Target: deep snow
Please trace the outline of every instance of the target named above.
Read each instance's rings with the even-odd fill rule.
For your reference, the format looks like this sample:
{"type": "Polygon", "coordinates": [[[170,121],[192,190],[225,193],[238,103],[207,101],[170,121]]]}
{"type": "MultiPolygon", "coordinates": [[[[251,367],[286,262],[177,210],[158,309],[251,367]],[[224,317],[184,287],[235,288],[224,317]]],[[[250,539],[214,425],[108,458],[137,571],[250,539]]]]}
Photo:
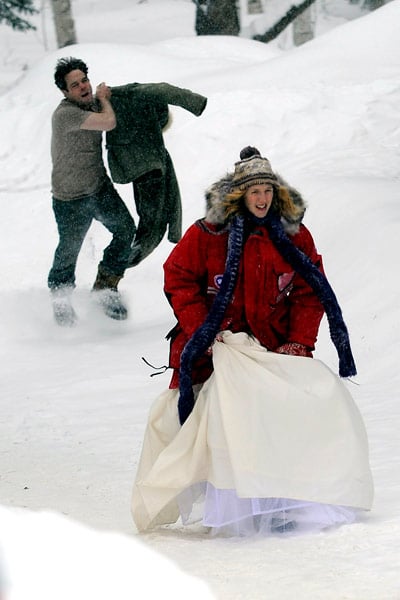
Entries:
{"type": "MultiPolygon", "coordinates": [[[[399,331],[397,243],[400,214],[400,42],[399,38],[400,0],[394,0],[378,11],[337,26],[299,49],[284,49],[278,41],[267,46],[244,38],[195,38],[193,31],[194,4],[184,0],[150,0],[142,3],[120,0],[112,4],[82,0],[75,10],[81,45],[55,52],[49,27],[47,51],[38,41],[39,34],[19,34],[0,28],[3,63],[0,67],[0,169],[2,288],[0,293],[2,388],[0,415],[0,552],[12,558],[12,571],[19,586],[11,600],[28,598],[27,581],[33,577],[29,596],[42,600],[71,597],[71,589],[59,580],[70,580],[76,598],[111,597],[104,580],[125,581],[116,598],[129,598],[145,573],[153,586],[147,592],[173,598],[188,585],[205,599],[204,587],[163,564],[163,554],[188,573],[203,578],[218,598],[235,599],[399,600],[400,517],[399,442],[399,331]],[[99,225],[92,226],[78,262],[75,304],[80,320],[76,329],[64,331],[53,324],[46,282],[57,238],[50,198],[50,116],[61,97],[51,80],[57,57],[72,54],[87,60],[93,85],[103,80],[113,86],[130,81],[167,81],[207,95],[210,102],[201,118],[172,107],[173,125],[164,136],[182,188],[185,228],[204,213],[203,189],[232,167],[243,145],[254,144],[270,159],[274,168],[304,193],[309,205],[305,219],[324,258],[325,268],[342,306],[360,375],[348,384],[364,418],[369,438],[376,497],[373,509],[366,521],[322,534],[284,539],[210,539],[177,526],[137,537],[129,512],[131,490],[149,407],[159,392],[168,385],[169,373],[153,377],[142,356],[157,366],[167,362],[168,344],[163,338],[175,321],[162,293],[162,264],[172,247],[166,240],[141,266],[127,273],[122,286],[132,317],[122,324],[108,320],[91,305],[89,292],[108,233],[99,225]],[[59,556],[59,578],[51,578],[54,556],[59,556]],[[146,566],[143,543],[155,551],[146,566]],[[167,585],[162,570],[177,583],[167,585]],[[108,560],[98,563],[98,548],[108,560]],[[10,507],[26,509],[15,514],[10,507]]],[[[337,371],[337,358],[324,320],[315,355],[337,371]]],[[[117,187],[134,214],[131,186],[117,187]]]]}

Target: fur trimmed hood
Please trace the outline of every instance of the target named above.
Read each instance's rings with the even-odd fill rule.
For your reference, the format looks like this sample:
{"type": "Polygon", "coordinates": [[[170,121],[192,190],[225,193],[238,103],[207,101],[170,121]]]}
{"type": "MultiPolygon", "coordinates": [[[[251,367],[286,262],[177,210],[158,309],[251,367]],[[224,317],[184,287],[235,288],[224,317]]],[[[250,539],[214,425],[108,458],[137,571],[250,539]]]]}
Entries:
{"type": "MultiPolygon", "coordinates": [[[[205,220],[215,225],[221,225],[226,224],[227,220],[224,204],[224,200],[227,193],[232,189],[233,173],[229,173],[223,177],[208,188],[205,193],[206,205],[206,213],[205,220]]],[[[288,185],[286,181],[278,174],[276,174],[277,186],[282,188],[286,188],[293,202],[296,206],[301,208],[301,212],[298,218],[294,219],[284,215],[278,210],[284,230],[290,235],[294,235],[298,231],[306,210],[306,204],[300,192],[294,188],[288,185]]]]}

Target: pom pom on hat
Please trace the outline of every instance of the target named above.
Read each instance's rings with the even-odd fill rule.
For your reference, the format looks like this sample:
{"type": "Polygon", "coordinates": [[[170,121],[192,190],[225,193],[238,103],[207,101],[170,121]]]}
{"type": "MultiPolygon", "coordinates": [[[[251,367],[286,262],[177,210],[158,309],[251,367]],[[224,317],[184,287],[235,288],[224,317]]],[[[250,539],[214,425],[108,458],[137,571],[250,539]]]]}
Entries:
{"type": "Polygon", "coordinates": [[[235,169],[232,181],[232,188],[238,188],[244,191],[248,188],[253,185],[268,183],[277,183],[277,176],[273,173],[271,165],[267,158],[262,158],[259,151],[256,147],[247,146],[241,150],[240,155],[241,160],[235,163],[235,169]]]}
{"type": "Polygon", "coordinates": [[[257,148],[251,146],[247,146],[241,150],[240,155],[240,159],[242,160],[253,157],[253,156],[257,156],[261,157],[261,154],[257,148]]]}

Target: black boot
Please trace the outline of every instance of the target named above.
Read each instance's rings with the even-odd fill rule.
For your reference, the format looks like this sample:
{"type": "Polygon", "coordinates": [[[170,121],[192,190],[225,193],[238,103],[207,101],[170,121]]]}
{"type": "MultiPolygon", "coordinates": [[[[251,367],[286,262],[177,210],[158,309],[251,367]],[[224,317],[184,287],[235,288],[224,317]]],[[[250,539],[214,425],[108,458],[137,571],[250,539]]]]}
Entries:
{"type": "Polygon", "coordinates": [[[116,320],[123,320],[127,319],[128,315],[127,309],[123,303],[121,296],[117,288],[119,282],[122,278],[122,274],[121,276],[106,272],[99,265],[97,276],[93,286],[92,291],[95,292],[100,305],[107,316],[116,320]]]}

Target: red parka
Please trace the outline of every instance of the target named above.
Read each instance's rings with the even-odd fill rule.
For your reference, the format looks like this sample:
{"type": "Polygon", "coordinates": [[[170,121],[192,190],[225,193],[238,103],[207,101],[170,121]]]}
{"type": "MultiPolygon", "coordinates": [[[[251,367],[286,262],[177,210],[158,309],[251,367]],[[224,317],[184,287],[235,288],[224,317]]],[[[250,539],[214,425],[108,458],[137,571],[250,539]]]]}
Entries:
{"type": "MultiPolygon", "coordinates": [[[[238,277],[232,299],[227,309],[220,330],[228,329],[234,332],[245,331],[256,337],[263,346],[272,351],[287,342],[296,342],[313,350],[316,342],[319,326],[324,311],[322,305],[311,288],[281,256],[271,241],[266,227],[254,225],[243,247],[238,277]]],[[[192,225],[164,263],[165,282],[164,289],[178,322],[169,335],[171,342],[169,366],[174,369],[170,387],[179,387],[178,372],[182,350],[194,332],[204,321],[219,288],[225,267],[229,229],[202,219],[192,225]]],[[[313,239],[308,229],[301,224],[296,234],[290,236],[293,243],[308,256],[322,272],[322,260],[315,247],[313,239]]],[[[193,374],[193,384],[204,382],[212,372],[212,362],[210,356],[205,356],[196,363],[193,374]]]]}

